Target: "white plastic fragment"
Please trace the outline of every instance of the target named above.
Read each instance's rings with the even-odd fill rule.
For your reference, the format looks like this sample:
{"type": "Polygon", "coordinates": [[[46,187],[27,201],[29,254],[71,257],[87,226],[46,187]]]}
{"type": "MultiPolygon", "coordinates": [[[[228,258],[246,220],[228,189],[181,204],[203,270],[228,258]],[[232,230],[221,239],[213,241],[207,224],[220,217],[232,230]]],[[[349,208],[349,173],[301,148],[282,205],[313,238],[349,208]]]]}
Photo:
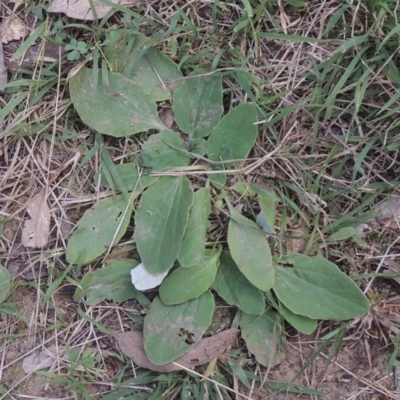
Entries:
{"type": "Polygon", "coordinates": [[[143,263],[142,263],[137,266],[131,270],[132,283],[137,290],[143,291],[151,289],[160,285],[168,273],[168,271],[155,275],[148,272],[143,263]]]}

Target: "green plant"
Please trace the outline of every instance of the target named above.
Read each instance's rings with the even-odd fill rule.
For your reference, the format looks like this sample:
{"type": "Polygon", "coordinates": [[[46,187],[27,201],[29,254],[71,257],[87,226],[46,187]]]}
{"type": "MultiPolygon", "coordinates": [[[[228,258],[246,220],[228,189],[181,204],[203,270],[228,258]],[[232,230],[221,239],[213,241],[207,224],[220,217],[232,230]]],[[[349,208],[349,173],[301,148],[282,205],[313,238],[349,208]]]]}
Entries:
{"type": "Polygon", "coordinates": [[[0,304],[5,301],[8,296],[10,288],[11,288],[11,278],[10,274],[6,268],[0,264],[0,304]]]}
{"type": "MultiPolygon", "coordinates": [[[[258,108],[254,103],[242,103],[223,115],[222,77],[218,74],[182,76],[170,60],[163,55],[143,36],[115,32],[115,37],[105,50],[108,60],[121,73],[107,72],[107,82],[101,81],[94,85],[94,71],[83,67],[70,81],[70,90],[73,103],[83,121],[101,133],[117,137],[127,137],[139,132],[157,130],[143,143],[140,157],[133,163],[114,166],[104,148],[100,151],[104,167],[99,177],[102,184],[119,190],[122,194],[98,201],[94,207],[86,212],[68,243],[66,254],[68,262],[82,266],[100,257],[124,236],[134,215],[134,239],[146,274],[136,277],[136,263],[129,260],[108,263],[105,268],[87,273],[75,295],[76,301],[86,295],[90,304],[95,304],[105,298],[121,301],[138,296],[138,291],[129,285],[130,271],[134,282],[150,280],[156,276],[162,277],[156,284],[144,286],[148,289],[162,282],[157,296],[144,320],[144,345],[148,357],[156,366],[169,363],[188,351],[201,339],[211,324],[215,306],[210,289],[214,289],[227,303],[241,310],[240,326],[247,345],[260,363],[266,366],[279,355],[279,333],[284,319],[301,332],[310,333],[316,328],[318,320],[346,320],[360,316],[369,311],[368,300],[353,281],[334,264],[320,256],[311,257],[294,253],[271,255],[275,222],[275,210],[279,196],[255,184],[243,182],[225,188],[228,175],[254,170],[254,163],[239,169],[238,164],[247,158],[257,139],[258,108]],[[184,141],[179,133],[167,128],[158,117],[156,101],[171,99],[177,125],[188,137],[184,141]],[[221,236],[208,245],[207,232],[213,212],[230,221],[221,234],[227,237],[228,250],[224,248],[221,236]],[[237,191],[258,210],[250,209],[250,218],[240,213],[233,205],[237,191]],[[192,159],[207,161],[207,165],[189,166],[192,159]],[[200,154],[189,150],[195,144],[205,151],[200,154]],[[189,342],[180,335],[187,331],[193,339],[189,342]],[[191,176],[202,187],[195,192],[191,176]],[[213,199],[211,185],[221,191],[213,199]],[[140,206],[135,209],[135,200],[141,195],[140,206]],[[118,40],[120,46],[116,51],[114,46],[118,40]],[[205,182],[198,176],[209,176],[205,182]]],[[[330,236],[329,240],[335,241],[353,236],[355,229],[347,229],[330,236]]]]}
{"type": "Polygon", "coordinates": [[[88,52],[87,44],[86,43],[81,41],[77,41],[76,39],[71,39],[70,43],[65,46],[65,50],[68,51],[67,55],[67,59],[71,61],[79,60],[83,56],[88,52]]]}

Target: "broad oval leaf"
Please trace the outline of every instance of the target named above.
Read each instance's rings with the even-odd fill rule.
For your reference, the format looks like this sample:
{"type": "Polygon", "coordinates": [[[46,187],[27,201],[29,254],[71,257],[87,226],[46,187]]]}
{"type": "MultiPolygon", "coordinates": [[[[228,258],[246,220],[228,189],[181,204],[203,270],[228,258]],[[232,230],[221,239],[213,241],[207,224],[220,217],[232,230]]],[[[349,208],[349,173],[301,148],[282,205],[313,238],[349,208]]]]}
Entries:
{"type": "Polygon", "coordinates": [[[11,286],[11,277],[9,272],[5,267],[0,264],[0,303],[6,299],[11,286]]]}
{"type": "Polygon", "coordinates": [[[173,108],[175,119],[180,129],[186,133],[191,137],[198,138],[208,136],[220,120],[223,112],[222,77],[213,75],[214,76],[187,76],[183,82],[173,94],[173,108]]]}
{"type": "Polygon", "coordinates": [[[135,218],[135,229],[134,236],[141,259],[150,273],[157,274],[167,271],[172,267],[179,254],[182,241],[189,217],[189,212],[193,202],[193,192],[191,188],[190,181],[186,178],[162,177],[155,183],[143,194],[140,208],[136,211],[135,218]]]}
{"type": "Polygon", "coordinates": [[[126,198],[121,195],[115,198],[111,197],[99,200],[91,209],[87,210],[79,222],[76,229],[69,240],[66,251],[66,258],[69,263],[81,265],[85,265],[105,253],[111,244],[117,244],[126,231],[130,221],[133,209],[126,198]]]}
{"type": "Polygon", "coordinates": [[[284,319],[296,329],[300,332],[304,334],[310,334],[314,332],[318,325],[318,320],[308,318],[302,315],[298,315],[293,313],[287,307],[282,304],[280,304],[279,310],[284,319]]]}
{"type": "Polygon", "coordinates": [[[159,286],[167,275],[168,271],[164,272],[160,274],[150,274],[146,268],[143,263],[141,263],[135,267],[131,271],[131,280],[136,289],[142,291],[148,290],[159,286]]]}
{"type": "Polygon", "coordinates": [[[177,305],[165,305],[158,296],[155,298],[152,304],[149,312],[144,319],[144,347],[149,360],[156,365],[162,365],[173,361],[190,350],[194,345],[200,341],[211,324],[215,306],[213,296],[209,291],[199,297],[188,302],[177,305]]]}
{"type": "Polygon", "coordinates": [[[248,219],[243,216],[231,206],[229,205],[231,217],[228,227],[228,245],[233,259],[240,270],[251,283],[257,288],[263,291],[267,291],[271,289],[274,284],[275,278],[275,272],[273,266],[271,252],[264,233],[254,222],[248,219]]]}
{"type": "Polygon", "coordinates": [[[270,307],[263,315],[259,316],[243,313],[242,313],[240,322],[241,334],[242,337],[245,341],[248,349],[256,358],[259,363],[266,367],[272,367],[278,362],[281,356],[279,349],[279,339],[281,332],[280,319],[278,314],[270,307]]]}
{"type": "Polygon", "coordinates": [[[215,279],[219,263],[220,251],[210,250],[206,250],[205,256],[203,262],[196,266],[189,268],[179,267],[172,272],[163,282],[160,288],[159,293],[161,299],[166,305],[180,304],[198,297],[208,290],[215,279]]]}
{"type": "Polygon", "coordinates": [[[122,302],[137,297],[137,291],[132,285],[130,281],[130,273],[133,268],[139,264],[136,260],[129,259],[117,259],[110,262],[104,267],[87,273],[82,279],[79,286],[76,291],[73,300],[78,301],[85,295],[87,299],[85,304],[93,306],[106,299],[115,301],[116,302],[122,302]]]}
{"type": "Polygon", "coordinates": [[[291,311],[296,314],[305,316],[309,318],[327,320],[331,319],[344,320],[355,318],[369,312],[369,303],[367,298],[353,281],[334,264],[321,257],[309,257],[291,252],[287,257],[282,258],[281,262],[293,264],[294,268],[275,266],[276,278],[273,289],[279,300],[291,311]]]}
{"type": "Polygon", "coordinates": [[[246,158],[254,145],[257,137],[258,128],[255,124],[257,121],[257,109],[254,104],[244,103],[232,109],[219,123],[213,130],[208,140],[207,153],[210,160],[215,161],[239,160],[235,162],[228,162],[224,163],[224,167],[231,167],[239,161],[246,158]]]}
{"type": "Polygon", "coordinates": [[[183,77],[177,66],[170,58],[154,47],[152,47],[152,39],[138,33],[122,29],[110,31],[110,41],[105,50],[106,57],[113,66],[117,72],[119,72],[144,88],[149,92],[155,101],[162,101],[172,98],[172,92],[181,84],[183,77]]]}
{"type": "Polygon", "coordinates": [[[188,224],[184,236],[178,260],[182,267],[188,267],[198,265],[203,261],[205,252],[206,234],[209,224],[208,217],[211,211],[211,197],[209,188],[202,188],[194,193],[194,198],[193,205],[190,211],[188,224]]]}
{"type": "Polygon", "coordinates": [[[230,305],[234,305],[246,313],[256,315],[261,315],[265,309],[265,301],[264,296],[260,290],[250,283],[248,279],[241,273],[228,251],[224,251],[220,258],[220,266],[219,266],[216,278],[212,286],[218,294],[221,297],[230,305]]]}
{"type": "Polygon", "coordinates": [[[109,83],[108,86],[103,82],[99,81],[97,85],[94,85],[93,76],[93,71],[83,67],[70,81],[70,92],[72,101],[83,122],[100,132],[111,136],[120,137],[125,137],[151,129],[162,130],[167,129],[160,120],[157,113],[156,104],[150,94],[139,85],[133,82],[121,74],[110,72],[108,74],[109,83]]]}
{"type": "Polygon", "coordinates": [[[142,147],[141,158],[142,162],[141,163],[142,167],[150,169],[154,171],[160,171],[168,168],[179,167],[188,165],[190,160],[186,153],[184,145],[179,133],[169,130],[165,130],[158,134],[152,134],[142,147]]]}

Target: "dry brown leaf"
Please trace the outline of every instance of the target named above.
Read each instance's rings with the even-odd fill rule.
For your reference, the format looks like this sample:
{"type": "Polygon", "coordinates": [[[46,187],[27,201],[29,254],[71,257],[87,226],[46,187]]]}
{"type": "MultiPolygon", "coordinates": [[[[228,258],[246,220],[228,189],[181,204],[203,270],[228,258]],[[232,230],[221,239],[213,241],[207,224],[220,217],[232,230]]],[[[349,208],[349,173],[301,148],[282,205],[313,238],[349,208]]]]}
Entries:
{"type": "MultiPolygon", "coordinates": [[[[225,353],[229,349],[236,337],[239,331],[238,329],[229,329],[213,336],[203,339],[187,353],[174,361],[185,368],[191,368],[209,362],[225,353]]],[[[167,373],[183,369],[172,362],[161,366],[155,365],[151,363],[146,354],[144,348],[143,333],[139,331],[115,333],[115,337],[121,350],[138,366],[144,368],[158,372],[167,373]]]]}
{"type": "Polygon", "coordinates": [[[50,211],[47,204],[46,197],[46,190],[44,189],[36,195],[27,205],[27,211],[32,219],[25,221],[22,231],[22,244],[26,247],[44,247],[48,242],[50,226],[50,211]]]}
{"type": "MultiPolygon", "coordinates": [[[[13,70],[21,67],[24,68],[28,68],[35,64],[39,62],[54,62],[66,52],[64,48],[49,42],[45,42],[44,44],[35,45],[30,47],[25,53],[22,57],[14,60],[10,59],[8,63],[8,69],[13,70]]],[[[13,42],[3,46],[6,52],[6,53],[13,54],[17,51],[19,47],[19,43],[13,42]]]]}
{"type": "MultiPolygon", "coordinates": [[[[59,13],[63,13],[72,18],[82,20],[94,20],[93,12],[92,12],[89,0],[78,0],[72,2],[68,0],[54,0],[50,6],[47,10],[48,12],[59,13]]],[[[107,13],[112,8],[103,4],[97,0],[93,0],[98,19],[103,18],[107,13]]],[[[140,5],[140,1],[136,0],[110,0],[110,1],[119,5],[124,6],[140,5]]]]}
{"type": "Polygon", "coordinates": [[[16,41],[24,38],[29,32],[28,28],[23,21],[14,15],[12,15],[7,18],[4,21],[0,26],[0,31],[1,39],[2,43],[6,44],[12,41],[16,41]]]}
{"type": "Polygon", "coordinates": [[[307,243],[302,237],[307,236],[309,232],[307,227],[304,223],[296,226],[286,228],[285,234],[291,237],[286,240],[286,247],[289,252],[302,253],[306,247],[307,243]]]}
{"type": "MultiPolygon", "coordinates": [[[[0,41],[0,91],[4,91],[5,88],[7,84],[7,70],[5,66],[3,48],[1,40],[0,41]]],[[[0,134],[2,131],[3,124],[3,120],[0,120],[0,134]]],[[[0,157],[2,152],[0,149],[0,157]]]]}

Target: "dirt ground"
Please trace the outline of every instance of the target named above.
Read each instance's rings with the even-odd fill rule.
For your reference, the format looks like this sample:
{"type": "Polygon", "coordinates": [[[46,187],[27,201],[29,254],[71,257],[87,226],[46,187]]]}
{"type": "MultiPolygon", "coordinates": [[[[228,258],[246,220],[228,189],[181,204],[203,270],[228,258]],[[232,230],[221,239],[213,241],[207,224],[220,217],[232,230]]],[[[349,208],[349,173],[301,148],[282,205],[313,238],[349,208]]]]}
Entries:
{"type": "MultiPolygon", "coordinates": [[[[62,383],[48,384],[49,378],[35,373],[27,375],[22,368],[23,359],[34,350],[41,350],[41,344],[49,345],[66,341],[76,346],[85,345],[86,335],[76,334],[68,328],[68,323],[72,327],[76,320],[78,304],[74,302],[71,294],[58,293],[54,296],[56,307],[52,306],[45,310],[38,309],[37,292],[33,288],[18,286],[12,297],[14,303],[18,308],[18,317],[0,315],[0,331],[5,332],[7,327],[11,340],[5,334],[0,340],[2,350],[2,375],[1,382],[9,391],[9,397],[5,396],[0,398],[72,398],[70,390],[62,383]],[[45,317],[47,322],[57,320],[55,308],[62,312],[65,323],[61,328],[45,332],[45,317]],[[35,314],[39,316],[38,320],[33,320],[35,314]]],[[[266,387],[257,392],[257,385],[249,397],[256,399],[289,399],[323,398],[331,400],[342,400],[400,399],[400,391],[396,393],[393,375],[388,377],[387,368],[390,355],[390,347],[385,347],[385,343],[378,339],[378,329],[373,322],[370,329],[366,326],[369,321],[359,322],[350,329],[344,339],[338,356],[326,368],[326,360],[332,348],[327,347],[294,383],[325,392],[326,396],[322,397],[272,391],[266,387]]],[[[315,350],[323,341],[317,339],[337,327],[330,324],[321,324],[316,334],[308,336],[288,331],[281,361],[267,372],[264,368],[259,373],[263,378],[268,372],[267,381],[290,382],[296,374],[312,356],[315,350]]],[[[122,365],[109,351],[119,352],[114,347],[113,339],[103,336],[100,341],[105,362],[101,368],[102,381],[107,383],[122,365]]],[[[84,384],[92,399],[98,399],[110,388],[96,381],[84,384]]],[[[115,321],[117,313],[113,312],[102,322],[111,330],[117,328],[115,321]]],[[[228,323],[232,313],[226,312],[219,316],[220,322],[228,323]]],[[[48,371],[58,373],[63,377],[63,370],[55,363],[48,371]]],[[[243,388],[243,394],[249,396],[248,389],[243,388]]]]}

